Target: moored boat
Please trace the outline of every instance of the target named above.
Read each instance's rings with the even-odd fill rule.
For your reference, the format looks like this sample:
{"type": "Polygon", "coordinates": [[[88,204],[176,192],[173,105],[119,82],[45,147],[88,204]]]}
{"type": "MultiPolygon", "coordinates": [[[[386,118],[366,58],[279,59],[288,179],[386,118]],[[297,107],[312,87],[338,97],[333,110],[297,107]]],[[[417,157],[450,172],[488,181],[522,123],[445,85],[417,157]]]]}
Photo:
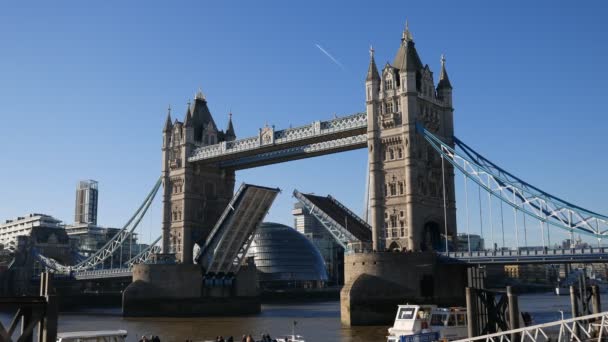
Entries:
{"type": "Polygon", "coordinates": [[[393,327],[388,329],[387,342],[429,342],[441,340],[454,340],[467,337],[466,308],[459,307],[449,308],[439,308],[435,305],[399,305],[393,327]]]}

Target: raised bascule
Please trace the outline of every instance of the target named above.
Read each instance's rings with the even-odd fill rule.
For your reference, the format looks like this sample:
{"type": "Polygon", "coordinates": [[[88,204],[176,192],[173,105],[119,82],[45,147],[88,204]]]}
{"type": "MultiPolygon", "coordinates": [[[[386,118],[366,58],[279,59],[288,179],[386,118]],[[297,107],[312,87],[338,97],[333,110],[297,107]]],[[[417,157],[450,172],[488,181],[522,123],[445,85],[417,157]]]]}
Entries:
{"type": "MultiPolygon", "coordinates": [[[[366,111],[287,129],[264,126],[253,136],[237,140],[231,113],[226,130],[219,130],[210,112],[205,97],[200,90],[187,108],[183,121],[172,120],[170,109],[163,131],[161,178],[135,214],[116,237],[94,255],[72,266],[66,266],[37,252],[36,257],[46,268],[80,279],[95,279],[132,274],[133,281],[123,293],[123,313],[127,316],[190,316],[253,313],[260,310],[255,265],[245,257],[255,231],[262,221],[280,189],[243,183],[235,192],[235,172],[239,170],[362,148],[368,150],[368,220],[363,220],[336,199],[294,191],[294,195],[345,249],[345,283],[341,292],[341,320],[346,325],[384,324],[392,321],[396,305],[406,302],[445,305],[463,305],[467,282],[466,269],[472,265],[495,264],[602,262],[608,258],[605,248],[551,249],[549,228],[601,238],[608,236],[608,217],[577,206],[532,186],[491,162],[454,136],[454,114],[451,85],[443,56],[437,84],[429,66],[422,63],[406,24],[394,60],[378,70],[372,48],[365,83],[366,111]],[[503,204],[513,208],[515,249],[506,248],[503,237],[502,247],[479,251],[456,251],[455,171],[464,174],[465,186],[469,180],[487,194],[489,201],[495,200],[503,204]],[[132,233],[161,187],[163,206],[161,247],[152,246],[115,268],[103,269],[114,253],[132,233]],[[540,222],[544,250],[520,250],[521,234],[517,216],[523,216],[523,238],[527,246],[526,216],[540,222]]],[[[492,243],[497,245],[492,226],[492,243]]]]}

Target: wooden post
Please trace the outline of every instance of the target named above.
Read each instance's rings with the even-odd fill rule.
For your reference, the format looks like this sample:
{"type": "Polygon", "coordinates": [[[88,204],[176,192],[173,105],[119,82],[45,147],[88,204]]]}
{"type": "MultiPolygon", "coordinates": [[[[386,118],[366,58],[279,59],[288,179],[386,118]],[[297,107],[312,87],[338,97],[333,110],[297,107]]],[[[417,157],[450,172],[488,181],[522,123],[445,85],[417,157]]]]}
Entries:
{"type": "Polygon", "coordinates": [[[468,337],[471,338],[476,337],[478,333],[477,322],[478,322],[476,301],[475,294],[475,289],[471,287],[466,287],[466,295],[467,317],[467,327],[468,337]]]}
{"type": "Polygon", "coordinates": [[[591,287],[592,293],[592,306],[593,314],[596,314],[601,312],[601,308],[600,293],[599,288],[596,284],[591,287]]]}
{"type": "MultiPolygon", "coordinates": [[[[519,315],[518,300],[517,295],[513,292],[511,286],[507,286],[508,309],[509,313],[509,321],[511,330],[519,328],[519,319],[520,313],[519,315]]],[[[519,338],[517,333],[513,333],[511,336],[511,341],[517,341],[519,338]]]]}
{"type": "MultiPolygon", "coordinates": [[[[570,298],[571,304],[572,318],[575,318],[579,316],[575,287],[571,285],[570,288],[570,298]]],[[[573,330],[573,335],[577,337],[577,330],[578,330],[576,325],[574,325],[573,330]]]]}
{"type": "Polygon", "coordinates": [[[57,334],[58,314],[57,302],[56,297],[53,293],[52,288],[52,274],[48,272],[41,273],[40,296],[46,297],[46,310],[38,325],[38,342],[55,342],[57,334]]]}

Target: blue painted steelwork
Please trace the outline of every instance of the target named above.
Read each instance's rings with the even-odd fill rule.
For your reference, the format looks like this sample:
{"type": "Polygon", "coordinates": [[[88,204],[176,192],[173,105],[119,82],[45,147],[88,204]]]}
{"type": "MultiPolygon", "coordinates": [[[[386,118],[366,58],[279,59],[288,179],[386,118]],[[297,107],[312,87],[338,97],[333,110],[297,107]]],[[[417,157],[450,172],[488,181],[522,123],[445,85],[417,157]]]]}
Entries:
{"type": "Polygon", "coordinates": [[[489,264],[555,264],[608,262],[608,248],[600,248],[568,249],[514,250],[481,251],[440,253],[443,263],[466,263],[478,265],[489,264]]]}
{"type": "Polygon", "coordinates": [[[444,158],[464,174],[492,195],[520,211],[539,220],[558,228],[591,236],[601,239],[608,236],[608,220],[605,216],[569,203],[545,192],[527,183],[498,167],[454,137],[456,145],[464,149],[465,153],[460,153],[424,128],[421,124],[417,124],[417,129],[431,145],[444,158]]]}

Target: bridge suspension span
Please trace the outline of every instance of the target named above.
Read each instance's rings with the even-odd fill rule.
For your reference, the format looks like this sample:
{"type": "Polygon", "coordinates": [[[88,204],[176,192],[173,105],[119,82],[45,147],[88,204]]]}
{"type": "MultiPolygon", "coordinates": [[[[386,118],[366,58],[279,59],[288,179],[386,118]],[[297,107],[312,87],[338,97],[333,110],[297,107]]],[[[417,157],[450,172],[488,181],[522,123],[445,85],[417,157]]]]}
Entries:
{"type": "MultiPolygon", "coordinates": [[[[135,212],[117,234],[112,237],[105,245],[92,255],[74,265],[64,265],[54,260],[43,255],[36,250],[32,250],[34,256],[44,267],[57,273],[64,274],[76,275],[83,272],[90,272],[102,266],[107,259],[112,258],[115,253],[123,247],[124,243],[131,239],[134,232],[147,212],[160,188],[162,184],[160,177],[142,203],[135,212]]],[[[137,254],[124,262],[120,262],[119,269],[126,269],[130,270],[134,264],[148,261],[154,253],[158,252],[161,247],[157,246],[160,236],[146,248],[142,250],[137,254]]]]}
{"type": "MultiPolygon", "coordinates": [[[[420,124],[417,124],[417,130],[439,154],[441,158],[449,162],[465,176],[465,187],[467,179],[471,180],[488,193],[489,202],[492,197],[499,199],[501,203],[500,212],[502,217],[502,202],[512,207],[515,213],[516,241],[517,247],[519,247],[519,240],[517,228],[517,212],[523,213],[524,235],[526,224],[526,216],[531,217],[541,222],[541,230],[543,224],[548,226],[552,226],[564,230],[572,235],[575,233],[590,236],[600,240],[608,236],[608,217],[564,200],[526,182],[492,162],[459,139],[454,137],[454,147],[447,144],[420,124]]],[[[491,214],[492,207],[490,201],[488,206],[491,214]]],[[[544,234],[540,234],[543,238],[543,245],[545,245],[544,234]]],[[[481,204],[480,206],[480,222],[481,220],[481,204]]],[[[481,202],[481,193],[478,198],[481,202]]],[[[527,240],[526,234],[523,240],[527,240]]]]}

